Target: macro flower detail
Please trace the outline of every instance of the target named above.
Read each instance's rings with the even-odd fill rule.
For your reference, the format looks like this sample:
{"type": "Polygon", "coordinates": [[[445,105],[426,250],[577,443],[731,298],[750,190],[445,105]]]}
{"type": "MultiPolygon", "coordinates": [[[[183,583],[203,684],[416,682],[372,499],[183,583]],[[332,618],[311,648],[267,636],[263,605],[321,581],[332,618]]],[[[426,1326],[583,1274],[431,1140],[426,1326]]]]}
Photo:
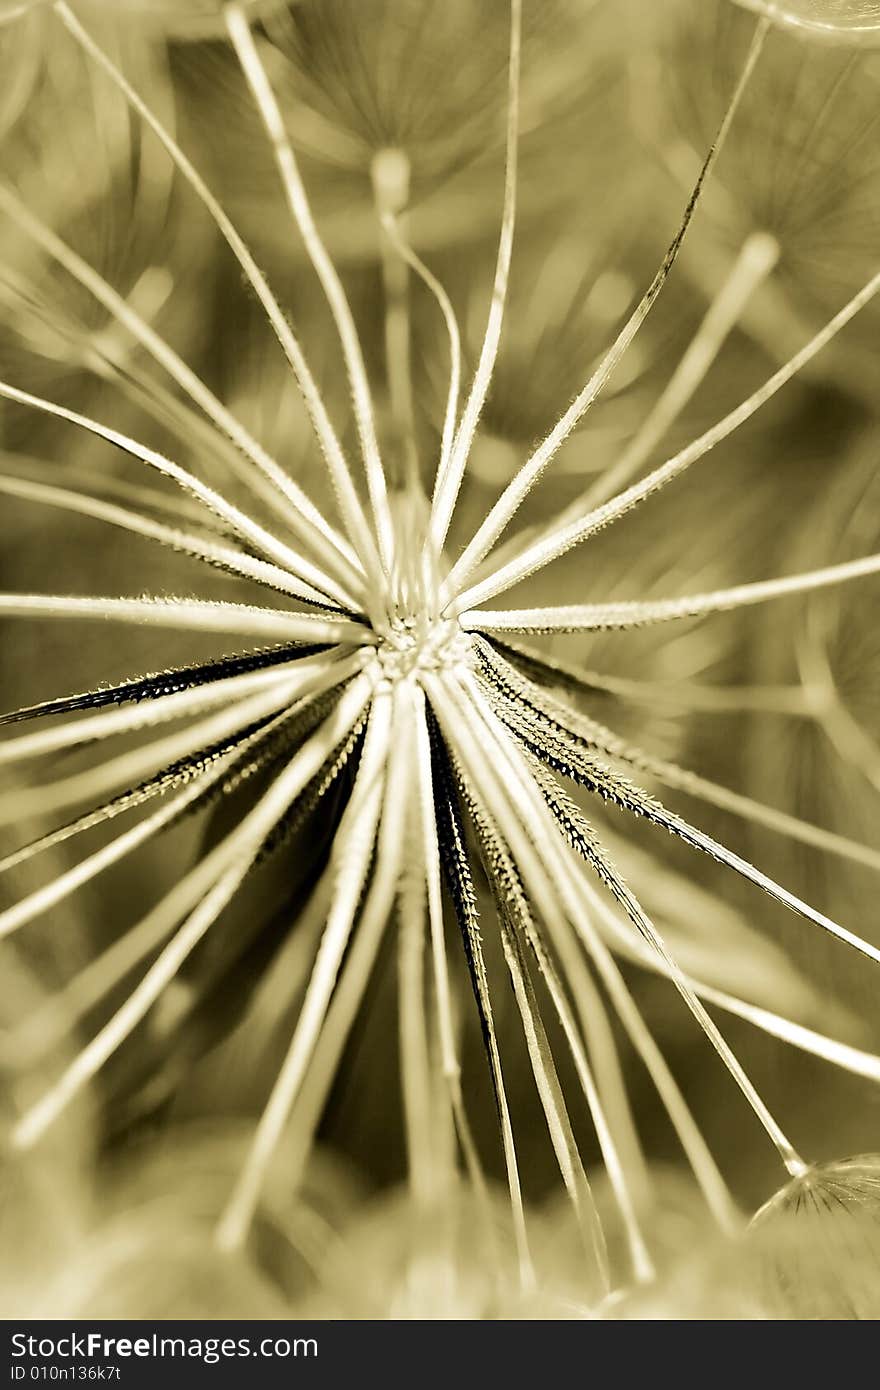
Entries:
{"type": "Polygon", "coordinates": [[[880,11],[874,0],[736,0],[747,7],[782,23],[831,40],[875,43],[880,42],[880,11]]]}
{"type": "MultiPolygon", "coordinates": [[[[580,1238],[584,1305],[596,1308],[617,1289],[581,1137],[588,1119],[625,1234],[629,1282],[650,1283],[658,1265],[643,1217],[649,1176],[621,1065],[623,1046],[640,1060],[711,1216],[724,1234],[739,1237],[744,1224],[727,1179],[630,983],[633,964],[669,983],[703,1034],[731,1082],[778,1154],[789,1182],[776,1206],[861,1183],[876,1206],[871,1177],[829,1167],[819,1182],[714,1017],[717,1009],[859,1077],[880,1081],[880,1058],[688,969],[609,846],[606,827],[636,826],[734,874],[873,967],[880,949],[661,800],[658,784],[843,860],[877,870],[880,852],[738,793],[643,747],[594,714],[603,679],[544,638],[669,628],[878,576],[880,554],[683,595],[587,601],[566,582],[565,602],[550,601],[554,563],[612,529],[681,479],[787,386],[880,291],[880,271],[740,404],[647,472],[645,468],[720,349],[741,305],[776,262],[773,238],[752,236],[689,355],[621,461],[552,519],[513,523],[617,369],[670,277],[769,36],[765,5],[726,111],[660,266],[567,409],[516,469],[459,547],[461,498],[504,332],[516,220],[523,0],[511,0],[503,203],[494,278],[480,350],[470,375],[451,298],[406,235],[407,153],[392,150],[373,168],[387,302],[387,399],[378,400],[346,290],[316,224],[266,58],[263,4],[188,5],[192,20],[219,17],[271,146],[284,199],[327,303],[351,400],[353,445],[337,429],[302,342],[253,254],[177,140],[69,5],[57,0],[51,14],[149,131],[227,245],[286,358],[308,415],[335,507],[324,510],[127,298],[3,182],[0,211],[167,376],[178,393],[174,420],[216,451],[217,476],[204,476],[118,426],[5,380],[0,389],[10,415],[29,412],[139,466],[144,480],[92,488],[48,470],[10,468],[0,475],[0,494],[19,503],[92,520],[187,558],[214,582],[205,595],[0,593],[3,619],[127,625],[211,642],[214,655],[43,699],[1,715],[3,768],[52,767],[51,777],[0,795],[0,824],[50,817],[53,825],[0,860],[5,874],[97,830],[102,843],[0,912],[0,937],[18,934],[156,838],[205,817],[210,827],[192,863],[159,892],[154,903],[40,1012],[75,1027],[108,998],[110,1014],[11,1127],[16,1151],[33,1148],[136,1036],[170,1052],[211,990],[245,996],[243,960],[261,977],[288,936],[311,946],[288,1047],[215,1231],[226,1253],[243,1248],[279,1145],[293,1133],[298,1151],[288,1179],[296,1186],[376,971],[396,969],[400,1077],[411,1200],[426,1228],[460,1183],[489,1230],[498,1218],[462,1082],[462,1014],[476,1011],[497,1116],[520,1289],[538,1282],[499,1012],[515,1010],[551,1148],[580,1238]],[[431,459],[416,450],[401,286],[414,280],[430,303],[448,368],[445,414],[431,459]],[[228,913],[270,862],[299,906],[274,937],[260,916],[234,927],[228,913]],[[540,601],[493,606],[538,575],[540,601]],[[95,752],[85,769],[67,759],[95,752]]],[[[234,1021],[249,999],[228,1005],[234,1021]]]]}
{"type": "Polygon", "coordinates": [[[872,1320],[877,1310],[873,1292],[878,1262],[878,1197],[880,1193],[877,1156],[864,1155],[850,1159],[815,1166],[789,1183],[764,1206],[753,1219],[752,1228],[762,1265],[762,1276],[772,1303],[782,1307],[784,1316],[806,1319],[872,1320]]]}

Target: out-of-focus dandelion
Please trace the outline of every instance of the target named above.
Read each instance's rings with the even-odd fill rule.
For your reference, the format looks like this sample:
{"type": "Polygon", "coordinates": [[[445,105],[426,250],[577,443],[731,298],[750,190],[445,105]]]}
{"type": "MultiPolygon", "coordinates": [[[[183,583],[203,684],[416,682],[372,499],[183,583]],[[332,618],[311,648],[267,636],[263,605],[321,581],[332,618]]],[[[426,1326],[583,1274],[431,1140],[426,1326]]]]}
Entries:
{"type": "MultiPolygon", "coordinates": [[[[5,1252],[15,1252],[15,1264],[6,1258],[0,1268],[0,1314],[5,1318],[32,1313],[46,1279],[75,1259],[91,1218],[93,1153],[92,1136],[87,1107],[77,1106],[70,1109],[63,1124],[31,1153],[16,1153],[6,1146],[0,1156],[0,1239],[5,1252]]],[[[0,1123],[6,1133],[21,1116],[41,1089],[51,1082],[53,1068],[25,1063],[18,1039],[29,1018],[44,1005],[48,994],[13,942],[4,942],[0,948],[0,959],[5,987],[0,1002],[0,1123]]],[[[56,1061],[65,1062],[65,1046],[56,1051],[56,1061]]]]}
{"type": "Polygon", "coordinates": [[[736,0],[744,7],[777,22],[832,41],[849,42],[880,43],[880,8],[875,0],[736,0]]]}
{"type": "Polygon", "coordinates": [[[286,1170],[286,1147],[281,1145],[267,1174],[246,1252],[220,1261],[210,1236],[250,1143],[250,1128],[240,1125],[171,1127],[160,1138],[129,1145],[123,1156],[102,1171],[102,1219],[80,1238],[76,1261],[68,1261],[42,1291],[35,1307],[74,1317],[87,1313],[100,1316],[251,1317],[284,1316],[293,1301],[302,1299],[311,1288],[352,1207],[357,1191],[343,1166],[316,1152],[292,1200],[286,1170]]]}
{"type": "MultiPolygon", "coordinates": [[[[510,1211],[505,1193],[491,1189],[485,1201],[465,1189],[428,1211],[418,1211],[409,1192],[393,1191],[365,1205],[330,1248],[319,1270],[314,1296],[300,1307],[303,1315],[349,1319],[514,1320],[583,1318],[589,1311],[589,1281],[585,1283],[582,1253],[576,1239],[563,1250],[556,1226],[540,1213],[531,1214],[530,1226],[538,1289],[523,1293],[510,1211]]],[[[571,1226],[569,1206],[565,1213],[569,1231],[571,1226]]]]}
{"type": "Polygon", "coordinates": [[[607,1301],[600,1311],[602,1319],[615,1321],[766,1320],[780,1316],[769,1304],[763,1301],[757,1284],[754,1263],[742,1248],[717,1240],[710,1243],[696,1246],[651,1285],[633,1290],[607,1301]]]}
{"type": "MultiPolygon", "coordinates": [[[[111,15],[130,24],[140,22],[162,35],[176,39],[213,37],[224,32],[223,18],[224,0],[85,0],[79,7],[89,21],[98,21],[111,15]]],[[[2,0],[0,7],[0,24],[19,20],[51,10],[55,0],[2,0]]],[[[287,0],[242,0],[242,8],[255,22],[282,8],[287,0]]]]}
{"type": "Polygon", "coordinates": [[[215,1245],[200,1229],[192,1229],[178,1217],[164,1225],[150,1212],[122,1217],[80,1242],[76,1260],[69,1263],[54,1280],[44,1281],[29,1311],[31,1316],[116,1319],[133,1318],[200,1320],[240,1318],[247,1320],[288,1317],[289,1305],[264,1275],[240,1255],[219,1256],[215,1245]]]}
{"type": "MultiPolygon", "coordinates": [[[[753,98],[742,111],[719,174],[706,193],[704,234],[691,242],[681,260],[684,273],[709,298],[748,234],[770,233],[778,244],[778,267],[743,309],[742,326],[770,354],[784,362],[824,318],[873,271],[877,234],[877,190],[880,180],[877,146],[878,53],[866,43],[824,44],[785,29],[771,34],[754,83],[753,98]]],[[[638,30],[639,6],[634,7],[632,106],[639,128],[671,175],[676,199],[690,183],[749,36],[753,18],[737,5],[707,6],[679,0],[655,29],[638,30]]],[[[876,322],[872,311],[809,375],[871,400],[871,378],[876,322]]]]}
{"type": "MultiPolygon", "coordinates": [[[[880,793],[880,717],[877,704],[878,658],[877,632],[869,609],[830,591],[810,596],[799,614],[793,640],[776,641],[779,629],[769,611],[758,638],[761,651],[760,676],[769,682],[790,681],[793,718],[756,727],[751,758],[752,784],[757,795],[772,795],[779,805],[798,813],[806,808],[828,828],[857,839],[871,837],[880,793]]],[[[822,450],[817,498],[808,515],[806,527],[787,548],[788,560],[795,569],[809,554],[836,563],[875,545],[877,536],[876,430],[857,431],[851,447],[831,462],[822,450]]],[[[872,876],[854,865],[845,876],[835,876],[829,861],[804,853],[804,846],[778,844],[774,863],[797,876],[817,901],[829,901],[833,892],[848,920],[870,931],[872,919],[872,876]]]]}
{"type": "MultiPolygon", "coordinates": [[[[223,23],[277,162],[282,188],[338,332],[366,485],[363,496],[300,343],[253,256],[181,147],[66,2],[52,14],[151,131],[230,247],[291,366],[324,459],[337,510],[330,520],[128,298],[10,194],[2,207],[171,379],[236,480],[236,499],[124,431],[10,382],[0,383],[4,400],[116,448],[158,481],[113,497],[16,473],[0,479],[4,495],[99,522],[156,543],[228,578],[227,598],[2,593],[3,617],[116,623],[238,640],[221,654],[11,711],[3,723],[39,725],[0,744],[6,766],[99,748],[99,760],[0,799],[0,819],[74,814],[2,860],[3,871],[102,827],[101,845],[0,914],[0,935],[12,935],[195,811],[219,807],[213,842],[151,909],[66,988],[66,1016],[89,1017],[103,994],[115,1000],[110,1017],[12,1129],[15,1151],[33,1147],[135,1035],[172,1049],[210,986],[241,997],[239,964],[250,952],[262,971],[273,948],[253,921],[244,940],[223,927],[249,877],[307,827],[331,824],[326,864],[303,915],[318,941],[287,1053],[216,1231],[231,1273],[230,1302],[244,1299],[237,1266],[279,1143],[291,1131],[301,1172],[388,931],[396,937],[400,1059],[413,1228],[426,1239],[432,1273],[433,1226],[455,1210],[463,1167],[475,1210],[491,1233],[495,1211],[461,1089],[459,1015],[444,917],[456,925],[491,1074],[505,1164],[517,1287],[533,1292],[537,1266],[495,1013],[502,988],[514,1000],[551,1146],[578,1227],[585,1294],[594,1307],[620,1282],[650,1282],[657,1266],[643,1212],[651,1178],[624,1084],[614,1028],[618,1027],[651,1079],[714,1222],[727,1234],[741,1225],[725,1179],[616,961],[619,956],[655,971],[675,989],[795,1182],[807,1181],[807,1165],[707,1009],[707,1002],[853,1074],[880,1080],[880,1059],[729,987],[723,964],[713,980],[684,965],[606,849],[599,807],[658,831],[729,870],[869,962],[880,963],[880,949],[817,909],[641,787],[647,778],[849,862],[880,868],[880,852],[716,785],[616,734],[582,707],[603,681],[534,643],[546,634],[617,634],[666,626],[819,591],[880,573],[880,555],[861,553],[817,569],[684,595],[487,607],[638,508],[694,467],[780,391],[880,292],[878,271],[789,359],[735,409],[649,471],[644,471],[723,343],[751,289],[772,272],[777,248],[769,237],[750,238],[689,353],[631,446],[562,516],[506,538],[521,507],[611,379],[663,289],[760,58],[770,23],[758,21],[723,116],[661,265],[565,411],[516,469],[456,555],[458,500],[496,369],[516,218],[522,3],[510,3],[504,200],[492,295],[473,378],[464,391],[460,329],[446,291],[406,238],[407,157],[398,149],[376,174],[388,307],[385,340],[390,424],[381,432],[360,341],[342,282],[317,228],[271,78],[266,45],[240,3],[222,7],[223,23]],[[408,344],[394,291],[414,275],[433,300],[450,355],[446,407],[433,467],[422,467],[412,429],[408,344]],[[577,1133],[589,1116],[625,1234],[628,1269],[612,1276],[603,1225],[577,1133]],[[488,884],[495,920],[477,915],[479,882],[488,884]],[[185,499],[176,517],[158,483],[177,486],[185,499]],[[565,790],[565,781],[588,795],[594,818],[565,790]],[[488,966],[490,933],[507,975],[488,966]],[[575,1081],[571,1094],[560,1080],[560,1052],[575,1081]]],[[[90,1313],[143,1311],[144,1285],[122,1292],[120,1269],[153,1268],[158,1234],[138,1226],[100,1236],[90,1313]]],[[[209,1270],[206,1242],[179,1237],[181,1279],[197,1288],[209,1270]]]]}
{"type": "Polygon", "coordinates": [[[880,1313],[878,1274],[880,1267],[880,1159],[875,1155],[866,1155],[840,1162],[821,1164],[791,1182],[758,1212],[751,1225],[761,1269],[765,1300],[782,1315],[797,1319],[850,1320],[876,1320],[880,1313]]]}
{"type": "MultiPolygon", "coordinates": [[[[506,139],[503,109],[507,61],[506,6],[450,0],[427,18],[422,0],[377,0],[353,7],[345,0],[303,0],[281,7],[264,25],[263,57],[327,246],[338,263],[372,263],[376,253],[375,201],[382,172],[393,168],[393,151],[405,155],[406,236],[420,252],[469,247],[493,232],[498,207],[494,186],[506,139]]],[[[593,0],[552,0],[525,13],[523,82],[520,100],[519,224],[545,226],[550,213],[582,189],[585,175],[602,182],[615,168],[624,86],[615,53],[616,29],[605,6],[593,0]],[[600,142],[586,139],[599,120],[606,135],[600,142]],[[572,178],[572,150],[578,151],[577,178],[572,178]]],[[[178,63],[188,125],[198,143],[200,166],[257,245],[288,267],[301,248],[271,214],[278,199],[272,158],[239,71],[220,47],[187,55],[178,63]],[[218,91],[229,114],[221,133],[213,111],[218,91]]]]}

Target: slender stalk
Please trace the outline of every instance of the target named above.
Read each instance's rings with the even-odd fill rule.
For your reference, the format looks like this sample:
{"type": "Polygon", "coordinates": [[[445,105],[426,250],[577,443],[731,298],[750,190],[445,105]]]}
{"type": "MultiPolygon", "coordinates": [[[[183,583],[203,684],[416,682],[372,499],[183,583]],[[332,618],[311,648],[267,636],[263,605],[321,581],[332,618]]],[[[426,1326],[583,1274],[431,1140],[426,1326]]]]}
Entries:
{"type": "Polygon", "coordinates": [[[450,602],[448,612],[460,612],[499,594],[547,565],[624,515],[686,471],[743,424],[792,379],[880,292],[880,275],[879,271],[808,343],[743,402],[695,440],[639,481],[582,517],[538,540],[521,554],[466,590],[463,574],[455,594],[451,575],[448,585],[450,602]]]}
{"type": "Polygon", "coordinates": [[[553,522],[553,531],[577,519],[615,494],[637,474],[701,385],[751,297],[777,264],[779,245],[768,233],[757,232],[747,238],[725,281],[720,287],[662,393],[617,461],[604,473],[553,522]]]}
{"type": "MultiPolygon", "coordinates": [[[[173,162],[208,212],[241,267],[247,281],[259,300],[292,368],[325,458],[347,533],[359,552],[356,564],[369,569],[373,548],[340,444],[328,416],[324,403],[296,337],[262,273],[240,235],[186,155],[106,53],[82,25],[64,0],[55,0],[55,12],[75,39],[117,87],[163,146],[173,162]]],[[[299,495],[298,506],[308,512],[309,504],[299,495]]],[[[311,519],[326,527],[323,518],[315,511],[311,519]]]]}
{"type": "Polygon", "coordinates": [[[578,605],[502,611],[472,610],[461,614],[461,625],[467,629],[532,633],[551,632],[574,632],[629,629],[733,610],[772,599],[805,593],[880,573],[880,553],[799,574],[741,585],[728,589],[671,599],[578,605]]]}
{"type": "Polygon", "coordinates": [[[522,0],[511,0],[504,196],[501,227],[492,294],[486,329],[478,363],[451,452],[440,459],[433,493],[430,535],[435,554],[442,551],[466,468],[481,411],[485,403],[498,354],[507,292],[515,226],[518,160],[522,12],[522,0]]]}
{"type": "Polygon", "coordinates": [[[262,1116],[246,1164],[218,1227],[216,1237],[218,1247],[227,1251],[243,1244],[264,1177],[303,1082],[325,1019],[358,909],[360,898],[373,856],[382,802],[384,767],[390,740],[390,697],[381,686],[374,691],[364,747],[353,792],[335,848],[333,865],[336,885],[323,934],[288,1052],[262,1116]]]}
{"type": "MultiPolygon", "coordinates": [[[[228,4],[224,10],[227,29],[267,133],[271,141],[289,208],[326,296],[340,339],[353,400],[381,560],[386,573],[390,570],[393,553],[393,532],[385,481],[376,433],[370,389],[356,328],[341,281],[316,228],[291,143],[287,135],[280,109],[252,34],[250,24],[238,4],[228,4]]],[[[347,509],[354,513],[360,506],[347,482],[347,509]]],[[[365,541],[359,520],[359,541],[365,541]]]]}
{"type": "Polygon", "coordinates": [[[371,693],[371,681],[365,674],[353,683],[323,727],[303,746],[240,825],[176,885],[155,910],[156,917],[170,926],[195,903],[179,930],[113,1017],[78,1055],[50,1090],[22,1117],[12,1134],[12,1143],[19,1148],[31,1147],[128,1037],[163,992],[237,890],[257,856],[268,834],[319,768],[329,752],[358,719],[371,693]]]}
{"type": "Polygon", "coordinates": [[[652,308],[672,269],[694,214],[705,182],[709,176],[721,151],[743,94],[760,55],[769,26],[769,20],[761,20],[758,24],[744,65],[714,141],[701,168],[678,229],[655,276],[636,308],[589,380],[561,418],[507,486],[453,567],[443,590],[443,598],[447,603],[460,592],[469,576],[505,530],[525,498],[540,479],[560,447],[602,391],[652,308]]]}
{"type": "Polygon", "coordinates": [[[211,512],[222,519],[237,535],[283,568],[349,611],[357,611],[359,606],[351,595],[289,546],[180,465],[124,434],[84,415],[17,388],[8,383],[0,382],[0,396],[64,421],[108,442],[174,482],[211,512]]]}
{"type": "Polygon", "coordinates": [[[300,641],[333,644],[340,642],[359,644],[369,640],[369,629],[355,622],[326,620],[307,614],[260,608],[229,602],[149,596],[139,599],[83,596],[10,594],[0,594],[0,617],[14,617],[105,620],[188,631],[219,632],[284,641],[300,641]]]}
{"type": "Polygon", "coordinates": [[[454,310],[445,290],[438,280],[405,240],[398,219],[387,212],[382,218],[382,224],[388,238],[401,258],[410,266],[423,282],[435,299],[443,316],[449,342],[450,358],[450,374],[441,440],[440,468],[448,466],[454,439],[461,385],[462,359],[460,333],[454,310]]]}
{"type": "Polygon", "coordinates": [[[225,457],[236,465],[236,475],[268,503],[305,543],[316,546],[330,572],[347,588],[361,583],[354,555],[297,485],[277,464],[181,358],[112,286],[28,209],[9,186],[0,181],[0,208],[101,304],[191,398],[227,439],[237,447],[225,457]]]}
{"type": "Polygon", "coordinates": [[[316,589],[298,580],[280,567],[233,548],[163,524],[118,505],[91,498],[81,493],[21,478],[0,476],[0,494],[57,507],[76,514],[102,521],[163,545],[172,550],[200,560],[222,571],[253,582],[271,590],[313,605],[326,606],[329,600],[316,589]]]}
{"type": "Polygon", "coordinates": [[[395,228],[409,197],[410,165],[403,150],[388,148],[378,152],[370,163],[376,213],[379,220],[385,313],[384,334],[390,413],[394,438],[395,464],[399,470],[398,487],[420,487],[415,441],[414,405],[411,366],[411,323],[409,275],[410,259],[399,254],[397,242],[387,228],[395,228]]]}

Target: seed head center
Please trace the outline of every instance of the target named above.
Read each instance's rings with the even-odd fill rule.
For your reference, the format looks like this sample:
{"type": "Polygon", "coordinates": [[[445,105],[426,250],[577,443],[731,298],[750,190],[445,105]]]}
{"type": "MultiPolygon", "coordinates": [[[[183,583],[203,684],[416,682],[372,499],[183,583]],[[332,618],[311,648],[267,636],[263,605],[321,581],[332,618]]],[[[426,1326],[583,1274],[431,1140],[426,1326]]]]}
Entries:
{"type": "Polygon", "coordinates": [[[437,671],[471,663],[471,644],[469,635],[463,631],[456,619],[427,619],[414,615],[393,618],[383,633],[376,652],[388,680],[399,680],[422,672],[437,671]]]}

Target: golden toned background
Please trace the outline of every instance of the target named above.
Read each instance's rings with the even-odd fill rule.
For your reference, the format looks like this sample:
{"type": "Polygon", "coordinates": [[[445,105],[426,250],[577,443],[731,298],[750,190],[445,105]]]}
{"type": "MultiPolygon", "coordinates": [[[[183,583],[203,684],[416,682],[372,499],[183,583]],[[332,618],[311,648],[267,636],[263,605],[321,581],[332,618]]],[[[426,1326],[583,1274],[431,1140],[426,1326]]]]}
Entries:
{"type": "MultiPolygon", "coordinates": [[[[208,1238],[287,1046],[303,979],[290,927],[325,856],[335,809],[244,887],[224,926],[259,922],[266,941],[293,952],[274,1016],[250,1012],[265,962],[245,956],[168,1047],[142,1026],[36,1154],[9,1157],[0,1188],[0,1234],[8,1308],[79,1314],[273,1317],[291,1309],[344,1316],[586,1316],[554,1162],[514,1008],[497,1010],[526,1197],[536,1211],[541,1294],[532,1304],[489,1297],[465,1209],[444,1276],[413,1280],[390,943],[333,1088],[312,1170],[293,1194],[280,1150],[246,1259],[220,1265],[208,1238]]],[[[169,342],[328,513],[333,497],[292,378],[252,295],[201,205],[119,94],[45,6],[0,5],[0,220],[0,377],[163,449],[240,503],[243,491],[207,437],[174,428],[174,395],[133,342],[3,209],[7,186],[105,277],[169,342]]],[[[504,338],[449,543],[454,553],[579,389],[661,261],[739,72],[762,5],[719,0],[526,0],[524,17],[519,204],[504,338]]],[[[697,436],[783,363],[880,268],[880,13],[873,4],[792,0],[772,30],[668,285],[607,390],[565,444],[517,524],[544,522],[612,469],[638,430],[744,251],[770,247],[770,260],[694,395],[646,457],[643,472],[697,436]]],[[[502,196],[509,12],[504,0],[257,0],[249,6],[323,238],[348,290],[374,392],[390,478],[404,467],[390,409],[384,319],[391,267],[376,212],[376,156],[399,149],[410,162],[405,234],[447,290],[460,323],[467,377],[478,357],[493,273],[502,196]]],[[[875,580],[655,630],[548,638],[548,651],[638,686],[629,701],[599,696],[595,714],[644,747],[770,805],[875,848],[880,797],[880,658],[875,580]]],[[[628,520],[534,577],[520,592],[529,606],[700,592],[867,555],[880,543],[879,307],[870,305],[805,371],[689,475],[628,520]]],[[[170,128],[238,226],[293,320],[345,445],[357,437],[334,328],[280,191],[271,149],[211,0],[90,0],[73,8],[170,128]]],[[[656,832],[601,811],[614,856],[678,952],[720,985],[866,1050],[880,1050],[876,970],[720,867],[656,832]]],[[[13,1114],[107,1016],[101,1003],[72,1038],[50,1001],[243,811],[236,799],[143,849],[0,947],[0,1054],[13,1114]]],[[[71,593],[192,592],[193,563],[85,518],[7,497],[0,508],[2,590],[71,593]]],[[[214,639],[153,630],[10,620],[1,633],[4,709],[212,655],[214,639]]],[[[777,1159],[670,986],[633,968],[626,974],[743,1209],[753,1210],[781,1184],[777,1159]]],[[[811,1160],[880,1150],[880,1091],[733,1019],[725,1031],[767,1100],[811,1160]]],[[[876,869],[839,859],[677,793],[666,796],[694,821],[851,930],[879,945],[876,869]]],[[[706,1226],[678,1163],[675,1141],[645,1074],[627,1058],[629,1094],[650,1161],[666,1166],[653,1223],[674,1276],[654,1315],[755,1316],[729,1292],[710,1236],[699,1279],[720,1287],[707,1312],[695,1312],[684,1255],[706,1226]]],[[[3,473],[121,496],[144,481],[133,464],[96,439],[6,401],[0,410],[3,473]]],[[[414,438],[423,479],[430,485],[444,408],[448,352],[435,303],[409,286],[414,438]]],[[[496,1118],[477,1021],[462,1010],[463,1081],[479,1147],[492,1180],[504,1181],[496,1118]]],[[[76,860],[65,844],[0,880],[3,906],[76,860]]],[[[3,853],[46,828],[39,819],[4,829],[3,853]]],[[[200,594],[227,598],[236,583],[221,575],[200,580],[200,594]]],[[[12,806],[26,779],[4,769],[3,805],[12,806]]],[[[599,1150],[585,1121],[576,1134],[591,1167],[599,1150]]],[[[53,776],[86,764],[77,752],[59,756],[53,776]]]]}

